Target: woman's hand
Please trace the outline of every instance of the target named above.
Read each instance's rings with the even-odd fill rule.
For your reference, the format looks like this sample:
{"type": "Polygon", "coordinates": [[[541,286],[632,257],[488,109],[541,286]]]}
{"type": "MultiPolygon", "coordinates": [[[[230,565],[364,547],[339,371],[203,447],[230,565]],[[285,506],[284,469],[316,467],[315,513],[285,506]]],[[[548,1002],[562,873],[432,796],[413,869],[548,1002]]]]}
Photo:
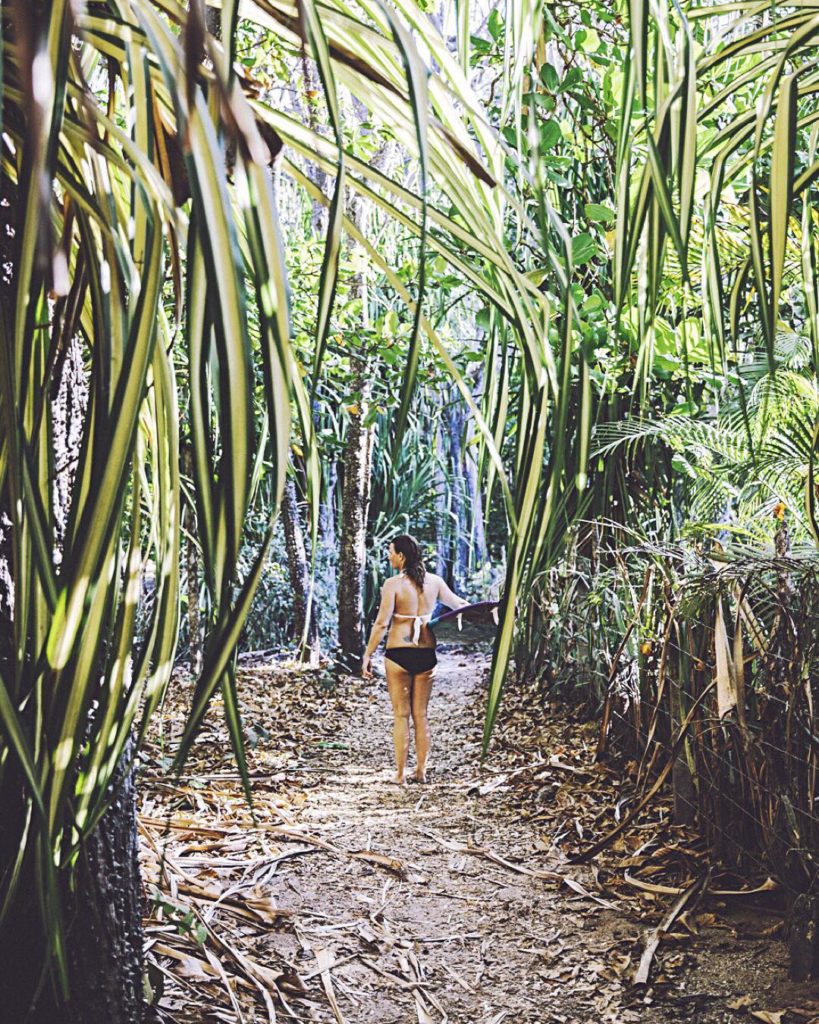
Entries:
{"type": "Polygon", "coordinates": [[[361,673],[363,678],[366,680],[371,680],[374,676],[371,667],[371,655],[365,655],[362,665],[361,673]]]}

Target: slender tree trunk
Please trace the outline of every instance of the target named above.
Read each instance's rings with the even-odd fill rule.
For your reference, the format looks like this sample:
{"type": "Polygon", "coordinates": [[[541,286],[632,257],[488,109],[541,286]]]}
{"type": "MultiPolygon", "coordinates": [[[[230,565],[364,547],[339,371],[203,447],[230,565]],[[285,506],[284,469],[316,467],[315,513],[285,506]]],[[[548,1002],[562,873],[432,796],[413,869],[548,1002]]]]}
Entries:
{"type": "Polygon", "coordinates": [[[441,395],[439,414],[436,418],[435,433],[436,459],[434,472],[435,504],[436,515],[435,520],[435,529],[436,573],[451,582],[448,572],[448,566],[446,554],[448,550],[448,529],[449,517],[446,475],[444,471],[446,456],[444,444],[443,432],[441,427],[444,399],[441,395]]]}
{"type": "MultiPolygon", "coordinates": [[[[315,199],[312,199],[311,225],[313,233],[317,239],[326,232],[328,217],[327,206],[315,199]]],[[[306,56],[306,51],[302,52],[302,69],[306,93],[318,93],[320,84],[315,62],[306,56]]],[[[323,194],[327,193],[329,174],[317,165],[308,160],[306,167],[306,172],[311,181],[320,189],[323,194]]],[[[311,130],[318,133],[322,133],[322,126],[318,122],[316,115],[316,106],[306,99],[306,110],[301,111],[302,118],[307,121],[311,130]]]]}
{"type": "Polygon", "coordinates": [[[482,568],[487,560],[487,550],[484,525],[483,503],[481,490],[479,485],[477,465],[470,449],[464,460],[465,478],[468,496],[468,505],[470,512],[471,524],[470,539],[471,568],[482,568]]]}
{"type": "Polygon", "coordinates": [[[187,611],[189,642],[189,655],[190,673],[197,678],[201,672],[203,663],[203,656],[201,634],[201,621],[199,603],[200,596],[198,556],[195,542],[193,538],[194,518],[191,514],[185,536],[186,568],[187,611]]]}
{"type": "Polygon", "coordinates": [[[338,600],[339,651],[341,663],[351,672],[357,672],[360,668],[364,645],[363,593],[366,552],[366,531],[368,514],[370,466],[373,428],[363,426],[367,399],[370,389],[366,359],[356,355],[353,359],[354,374],[353,390],[359,392],[362,398],[357,411],[350,413],[342,467],[342,497],[338,600]]]}
{"type": "MultiPolygon", "coordinates": [[[[687,740],[681,747],[675,758],[672,771],[673,809],[673,822],[677,825],[692,825],[696,822],[697,795],[688,761],[686,757],[687,740]]],[[[676,673],[672,672],[668,676],[670,688],[671,728],[672,736],[676,736],[684,718],[682,700],[682,685],[676,673]]],[[[687,650],[681,655],[681,668],[690,666],[690,659],[687,650]]],[[[687,648],[687,640],[681,646],[687,648]]]]}
{"type": "Polygon", "coordinates": [[[311,593],[311,583],[305,542],[298,504],[295,483],[292,478],[288,478],[285,487],[281,512],[284,529],[290,577],[294,597],[295,627],[299,648],[300,659],[313,665],[318,664],[320,654],[318,630],[315,605],[311,593]],[[309,623],[307,617],[309,605],[309,623]]]}
{"type": "Polygon", "coordinates": [[[338,476],[338,469],[336,461],[331,461],[327,469],[326,493],[324,499],[321,503],[319,513],[319,533],[322,543],[330,549],[334,549],[336,545],[336,519],[335,494],[338,476]]]}
{"type": "MultiPolygon", "coordinates": [[[[348,671],[359,672],[364,648],[364,577],[366,558],[366,533],[368,517],[371,461],[375,426],[365,426],[371,391],[372,370],[363,343],[369,323],[367,282],[363,271],[359,271],[351,280],[350,297],[360,303],[360,322],[362,333],[362,349],[351,356],[351,390],[360,398],[348,412],[349,420],[342,463],[342,493],[338,601],[338,639],[339,661],[348,671]]],[[[348,216],[358,229],[366,234],[369,204],[360,197],[353,195],[348,203],[348,216]]],[[[353,105],[359,121],[366,120],[367,110],[355,99],[353,105]]],[[[379,164],[383,155],[383,150],[373,157],[374,167],[379,164]]]]}
{"type": "Polygon", "coordinates": [[[338,465],[334,459],[328,463],[326,471],[325,495],[320,505],[319,514],[319,578],[321,582],[321,607],[316,609],[319,626],[327,631],[330,621],[333,625],[333,634],[327,639],[332,649],[337,648],[337,632],[338,618],[336,602],[338,594],[337,573],[339,558],[337,547],[336,514],[336,492],[338,476],[338,465]],[[324,610],[324,615],[320,617],[319,612],[324,610]]]}
{"type": "Polygon", "coordinates": [[[455,528],[453,542],[453,564],[452,569],[455,588],[461,588],[466,581],[469,559],[469,527],[467,515],[463,465],[462,440],[464,421],[463,408],[458,398],[450,402],[448,417],[452,490],[452,508],[455,528]]]}
{"type": "MultiPolygon", "coordinates": [[[[464,453],[463,464],[470,524],[469,568],[474,569],[482,569],[487,560],[487,550],[484,525],[483,496],[479,485],[477,460],[475,456],[476,448],[471,444],[464,453]]],[[[483,378],[483,368],[479,367],[473,392],[476,403],[480,407],[482,400],[483,378]]],[[[470,434],[475,427],[475,421],[471,410],[467,408],[465,422],[470,434]]]]}

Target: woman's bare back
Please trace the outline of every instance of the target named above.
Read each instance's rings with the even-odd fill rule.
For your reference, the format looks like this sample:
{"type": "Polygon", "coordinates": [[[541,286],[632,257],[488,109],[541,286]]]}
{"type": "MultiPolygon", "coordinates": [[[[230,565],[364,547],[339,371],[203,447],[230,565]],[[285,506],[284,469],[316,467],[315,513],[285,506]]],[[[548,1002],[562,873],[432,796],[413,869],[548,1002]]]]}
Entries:
{"type": "Polygon", "coordinates": [[[394,588],[394,602],[393,615],[387,640],[386,647],[407,646],[434,647],[436,642],[426,623],[422,623],[416,644],[414,640],[415,616],[429,616],[435,608],[439,587],[438,582],[439,578],[434,574],[426,573],[422,594],[411,580],[402,575],[394,578],[391,582],[394,588]]]}
{"type": "Polygon", "coordinates": [[[430,617],[438,600],[450,607],[457,607],[465,602],[453,593],[442,578],[435,573],[426,572],[422,594],[411,580],[402,574],[388,581],[393,592],[394,602],[390,627],[386,643],[387,648],[404,646],[435,647],[434,635],[425,622],[421,624],[419,636],[416,643],[414,638],[415,616],[430,617]]]}

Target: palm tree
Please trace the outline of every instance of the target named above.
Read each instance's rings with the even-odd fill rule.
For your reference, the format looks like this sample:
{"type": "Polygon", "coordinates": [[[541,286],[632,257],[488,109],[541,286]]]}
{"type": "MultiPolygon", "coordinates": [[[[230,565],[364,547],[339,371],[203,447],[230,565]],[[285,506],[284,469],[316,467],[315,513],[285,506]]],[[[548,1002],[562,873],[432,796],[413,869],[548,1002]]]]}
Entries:
{"type": "Polygon", "coordinates": [[[545,531],[533,518],[542,468],[548,404],[560,401],[560,376],[547,339],[549,308],[537,287],[518,269],[504,246],[504,149],[487,125],[460,66],[411,0],[386,7],[364,0],[352,14],[343,2],[257,0],[242,10],[297,58],[306,47],[322,82],[331,132],[329,139],[268,102],[263,88],[234,64],[239,5],[228,2],[210,22],[200,0],[115,0],[91,5],[13,1],[3,10],[2,133],[3,303],[0,318],[0,487],[3,638],[0,669],[0,944],[4,967],[0,998],[13,1019],[137,1021],[140,1001],[139,904],[131,767],[172,673],[179,614],[179,388],[187,397],[198,526],[210,603],[202,667],[176,762],[180,768],[212,696],[220,691],[236,757],[247,786],[234,651],[266,554],[263,544],[246,576],[239,571],[245,520],[264,457],[273,464],[274,515],[285,483],[293,406],[305,439],[314,537],[319,490],[308,395],[294,364],[272,168],[275,161],[330,212],[316,323],[316,376],[330,323],[340,240],[345,230],[362,245],[414,311],[415,325],[394,443],[406,423],[421,338],[436,347],[474,413],[494,472],[503,484],[512,532],[509,603],[493,684],[500,689],[522,560],[545,531]],[[421,240],[421,250],[439,253],[489,300],[512,329],[525,369],[514,493],[488,425],[423,310],[423,273],[414,297],[343,212],[348,187],[386,211],[421,240]],[[418,159],[419,187],[414,191],[358,161],[344,146],[336,83],[355,93],[418,159]],[[305,154],[335,179],[332,196],[321,194],[299,161],[305,154]],[[264,380],[266,423],[260,431],[253,415],[253,387],[258,364],[264,380]],[[431,77],[418,52],[417,36],[438,69],[431,77]]]}
{"type": "Polygon", "coordinates": [[[817,366],[816,216],[813,206],[813,186],[818,173],[814,65],[817,46],[817,5],[766,6],[749,2],[700,6],[670,3],[650,12],[648,4],[637,2],[629,5],[633,51],[624,80],[618,155],[618,213],[615,288],[619,305],[637,309],[641,349],[640,368],[649,368],[653,321],[659,308],[697,308],[702,299],[704,329],[718,364],[725,368],[744,348],[754,348],[757,332],[761,331],[770,366],[777,364],[775,345],[781,319],[789,319],[794,330],[803,324],[811,334],[817,366]]]}

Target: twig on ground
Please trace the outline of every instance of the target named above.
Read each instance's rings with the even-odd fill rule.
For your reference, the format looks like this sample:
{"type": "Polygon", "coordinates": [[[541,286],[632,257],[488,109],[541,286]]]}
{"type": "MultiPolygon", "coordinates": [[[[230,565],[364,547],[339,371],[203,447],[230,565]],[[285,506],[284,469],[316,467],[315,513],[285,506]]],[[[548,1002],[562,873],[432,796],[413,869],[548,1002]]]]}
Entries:
{"type": "Polygon", "coordinates": [[[654,957],[663,935],[668,932],[684,910],[693,908],[699,901],[707,887],[710,880],[710,870],[706,870],[703,874],[690,885],[678,898],[669,911],[658,925],[647,933],[644,951],[633,979],[634,985],[644,985],[648,983],[652,964],[654,957]]]}

